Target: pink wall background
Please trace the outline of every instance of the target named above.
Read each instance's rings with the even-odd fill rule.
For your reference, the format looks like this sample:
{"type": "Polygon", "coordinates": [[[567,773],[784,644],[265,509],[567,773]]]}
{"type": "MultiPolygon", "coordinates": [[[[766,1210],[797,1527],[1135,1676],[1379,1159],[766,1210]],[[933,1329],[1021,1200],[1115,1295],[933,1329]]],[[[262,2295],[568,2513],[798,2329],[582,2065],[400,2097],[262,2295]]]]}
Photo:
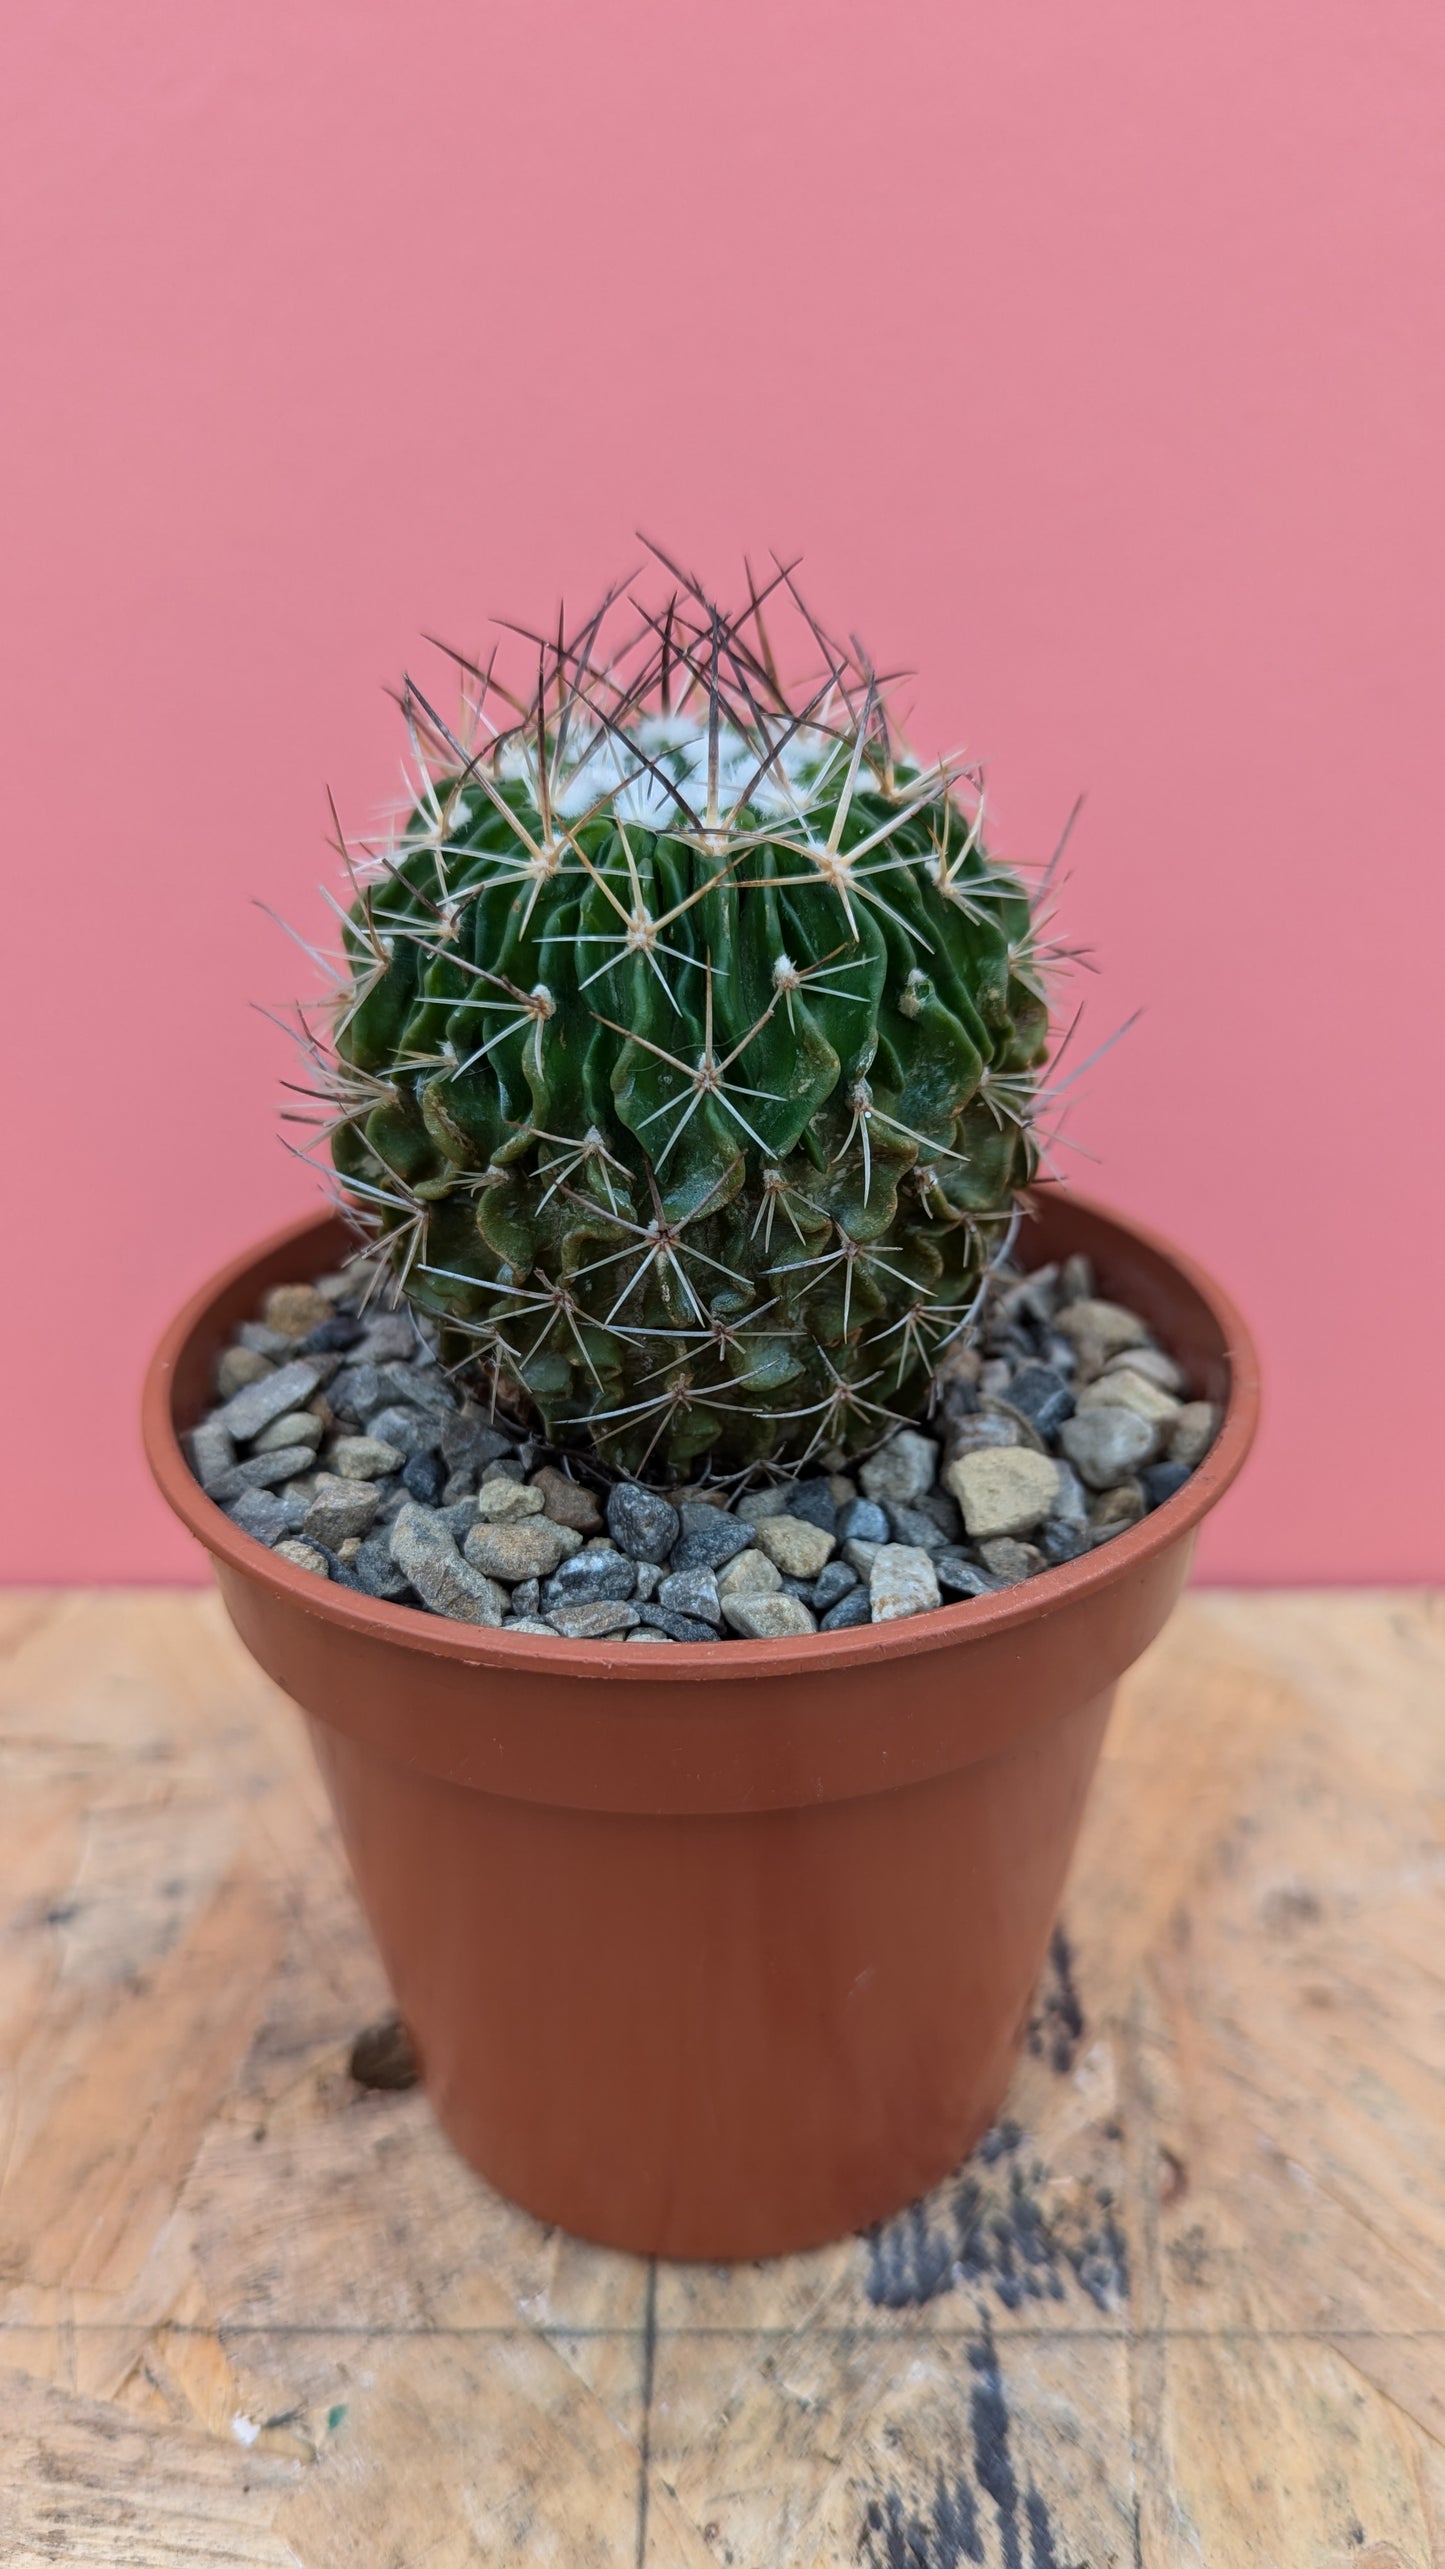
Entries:
{"type": "Polygon", "coordinates": [[[1086,787],[1068,921],[1104,959],[1089,1013],[1096,1038],[1142,1001],[1143,1023],[1097,1074],[1074,1129],[1102,1158],[1091,1184],[1190,1243],[1232,1283],[1259,1327],[1269,1364],[1269,1422],[1258,1462],[1207,1541],[1206,1571],[1245,1580],[1425,1578],[1442,1556],[1441,702],[1445,700],[1445,193],[1439,181],[1445,14],[1433,0],[846,0],[293,1],[57,0],[14,19],[0,183],[4,276],[6,869],[5,1575],[20,1578],[195,1578],[200,1561],[148,1491],[133,1425],[146,1342],[207,1267],[309,1200],[272,1117],[283,1046],[246,1002],[289,996],[306,972],[251,900],[315,921],[328,781],[360,825],[394,789],[399,726],[382,695],[428,627],[474,644],[491,613],[541,614],[626,567],[641,522],[729,590],[741,549],[800,548],[819,609],[920,670],[915,737],[987,754],[1004,850],[1038,856],[1086,787]]]}

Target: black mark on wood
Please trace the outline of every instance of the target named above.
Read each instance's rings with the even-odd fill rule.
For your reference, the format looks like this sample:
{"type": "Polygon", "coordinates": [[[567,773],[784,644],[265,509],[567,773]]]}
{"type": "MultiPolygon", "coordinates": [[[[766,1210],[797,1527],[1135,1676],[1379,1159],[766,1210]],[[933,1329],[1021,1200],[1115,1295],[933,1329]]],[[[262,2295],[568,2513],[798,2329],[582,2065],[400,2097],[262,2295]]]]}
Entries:
{"type": "Polygon", "coordinates": [[[899,2488],[884,2489],[867,2504],[858,2548],[866,2569],[961,2569],[964,2563],[980,2564],[995,2555],[985,2546],[982,2504],[987,2501],[996,2522],[1001,2569],[1070,2569],[1059,2547],[1059,2531],[1046,2500],[1032,2483],[1021,2487],[1013,2454],[1007,2389],[993,2333],[985,2322],[979,2337],[968,2341],[965,2352],[972,2379],[968,2404],[968,2455],[938,2469],[932,2496],[913,2503],[899,2488]]]}
{"type": "Polygon", "coordinates": [[[992,2290],[1003,2307],[1014,2312],[1029,2302],[1063,2301],[1070,2277],[1100,2311],[1112,2312],[1128,2298],[1128,2248],[1110,2189],[1085,2182],[1059,2202],[1047,2196],[1048,2172],[1039,2160],[1024,2157],[1024,2137],[1015,2124],[995,2126],[955,2180],[867,2234],[866,2294],[875,2306],[897,2309],[922,2306],[960,2286],[992,2290]]]}
{"type": "Polygon", "coordinates": [[[1051,1936],[1046,1966],[1026,2033],[1030,2055],[1046,2059],[1057,2074],[1065,2075],[1072,2069],[1085,2029],[1085,2018],[1074,1975],[1074,1955],[1068,1935],[1060,1922],[1051,1936]]]}

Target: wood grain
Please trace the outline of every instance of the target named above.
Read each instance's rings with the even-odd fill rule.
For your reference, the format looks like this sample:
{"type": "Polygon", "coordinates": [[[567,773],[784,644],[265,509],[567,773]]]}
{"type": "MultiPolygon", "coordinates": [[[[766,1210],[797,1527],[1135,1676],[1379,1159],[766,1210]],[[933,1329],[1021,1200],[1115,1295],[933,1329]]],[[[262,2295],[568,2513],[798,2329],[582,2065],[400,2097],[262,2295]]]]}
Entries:
{"type": "Polygon", "coordinates": [[[488,2193],[441,2142],[419,2093],[363,2093],[346,2071],[352,2037],[388,2005],[295,1716],[246,1660],[208,1595],[0,1596],[0,2563],[160,2569],[182,2562],[316,2569],[450,2569],[518,2559],[582,2569],[822,2569],[1199,2569],[1445,2569],[1445,1616],[1435,1600],[1381,1595],[1195,1595],[1123,1691],[1024,2058],[997,2132],[949,2184],[871,2237],[765,2266],[655,2269],[551,2233],[488,2193]]]}

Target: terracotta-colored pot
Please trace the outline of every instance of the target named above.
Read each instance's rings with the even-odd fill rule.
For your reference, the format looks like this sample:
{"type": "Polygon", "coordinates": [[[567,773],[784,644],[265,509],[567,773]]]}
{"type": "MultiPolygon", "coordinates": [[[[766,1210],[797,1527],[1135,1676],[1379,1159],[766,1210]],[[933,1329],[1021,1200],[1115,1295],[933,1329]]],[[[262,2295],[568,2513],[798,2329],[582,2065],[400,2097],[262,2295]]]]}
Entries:
{"type": "Polygon", "coordinates": [[[177,1438],[208,1403],[215,1354],[271,1286],[336,1264],[346,1236],[334,1218],[289,1227],[221,1272],[183,1310],[156,1352],[144,1394],[146,1450],[165,1499],[210,1551],[230,1618],[261,1666],[303,1708],[369,1919],[444,2130],[492,2184],[542,2217],[605,2244],[681,2257],[742,2257],[813,2245],[884,2216],[944,2176],[995,2117],[1023,2031],[1118,1678],[1161,1628],[1185,1580],[1197,1524],[1240,1471],[1257,1422],[1257,1359],[1233,1304],[1190,1260],[1072,1194],[1044,1191],[1029,1233],[1031,1262],[1084,1250],[1102,1290],[1138,1308],[1225,1418],[1213,1450],[1175,1498],[1096,1552],[1011,1590],[900,1622],[796,1640],[632,1648],[489,1631],[364,1598],[287,1565],[236,1529],[193,1480],[177,1438]]]}

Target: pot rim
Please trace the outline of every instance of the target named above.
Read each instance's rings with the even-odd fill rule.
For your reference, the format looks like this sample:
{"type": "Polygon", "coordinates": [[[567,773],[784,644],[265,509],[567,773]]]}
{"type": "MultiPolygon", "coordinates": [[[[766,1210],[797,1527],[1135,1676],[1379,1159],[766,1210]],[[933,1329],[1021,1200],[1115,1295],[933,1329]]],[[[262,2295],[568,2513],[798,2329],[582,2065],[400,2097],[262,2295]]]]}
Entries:
{"type": "Polygon", "coordinates": [[[322,1623],[461,1665],[650,1685],[825,1673],[880,1659],[913,1656],[1008,1634],[1125,1580],[1150,1558],[1191,1532],[1234,1482],[1255,1439],[1260,1403],[1258,1355],[1251,1335],[1233,1299],[1206,1270],[1162,1235],[1070,1188],[1050,1186],[1048,1196],[1133,1237],[1146,1251],[1176,1268],[1208,1310],[1221,1336],[1230,1386],[1216,1441],[1181,1489],[1134,1526],[1091,1552],[999,1592],[884,1623],[779,1639],[653,1644],[638,1658],[624,1641],[566,1641],[459,1622],[341,1588],[281,1559],[233,1523],[196,1480],[182,1447],[174,1409],[174,1384],[181,1357],[219,1299],[257,1265],[337,1224],[336,1211],[311,1214],[278,1228],[215,1271],[184,1304],[163,1334],[147,1367],[142,1398],[142,1432],[147,1461],[164,1500],[188,1530],[230,1569],[322,1623]]]}

